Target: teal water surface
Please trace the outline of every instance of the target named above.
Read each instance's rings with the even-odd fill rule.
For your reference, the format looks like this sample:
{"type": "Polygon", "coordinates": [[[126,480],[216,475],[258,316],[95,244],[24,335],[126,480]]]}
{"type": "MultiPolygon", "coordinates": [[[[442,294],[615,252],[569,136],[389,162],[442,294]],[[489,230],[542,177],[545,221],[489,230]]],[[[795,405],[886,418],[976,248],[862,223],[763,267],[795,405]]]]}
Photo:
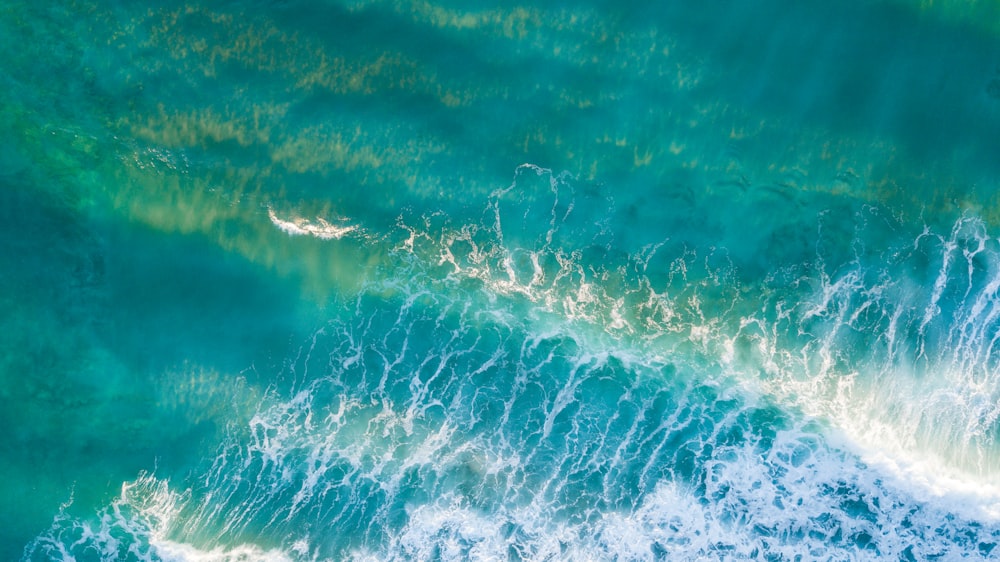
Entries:
{"type": "Polygon", "coordinates": [[[502,5],[444,0],[125,2],[0,2],[0,445],[0,559],[49,560],[930,560],[988,560],[1000,555],[1000,160],[1000,13],[995,2],[844,1],[593,2],[502,5]]]}

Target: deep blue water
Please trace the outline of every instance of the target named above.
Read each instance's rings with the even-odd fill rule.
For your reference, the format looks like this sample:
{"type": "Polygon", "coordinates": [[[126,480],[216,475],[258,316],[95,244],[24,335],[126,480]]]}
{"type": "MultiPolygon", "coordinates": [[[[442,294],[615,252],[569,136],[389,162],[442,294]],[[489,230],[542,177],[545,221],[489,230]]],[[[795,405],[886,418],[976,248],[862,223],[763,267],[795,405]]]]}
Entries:
{"type": "Polygon", "coordinates": [[[595,2],[506,5],[441,1],[219,1],[201,2],[1,2],[0,14],[0,560],[990,560],[1000,556],[1000,201],[1000,10],[994,2],[843,1],[595,2]]]}

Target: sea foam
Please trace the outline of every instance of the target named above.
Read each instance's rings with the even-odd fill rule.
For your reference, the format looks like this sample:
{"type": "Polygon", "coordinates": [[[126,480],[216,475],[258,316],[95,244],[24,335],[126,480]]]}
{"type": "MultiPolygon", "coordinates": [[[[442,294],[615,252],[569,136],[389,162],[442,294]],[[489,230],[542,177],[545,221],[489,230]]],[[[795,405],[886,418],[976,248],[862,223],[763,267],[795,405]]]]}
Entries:
{"type": "MultiPolygon", "coordinates": [[[[519,171],[546,181],[530,203],[507,200],[520,184],[494,194],[480,223],[452,225],[446,220],[400,220],[391,276],[373,279],[341,315],[316,332],[285,365],[290,387],[268,393],[246,426],[231,428],[216,457],[176,493],[148,477],[128,485],[155,491],[148,495],[125,494],[94,521],[64,517],[32,545],[32,554],[132,548],[144,556],[225,556],[242,552],[302,559],[761,559],[987,558],[995,555],[1000,536],[994,493],[976,483],[993,472],[963,471],[961,447],[993,455],[988,435],[973,432],[957,451],[939,450],[948,475],[920,462],[942,444],[925,436],[937,404],[935,367],[946,364],[960,372],[946,379],[990,383],[991,332],[960,328],[992,307],[992,284],[979,281],[981,259],[927,291],[910,279],[916,268],[906,247],[939,258],[950,273],[956,252],[978,255],[980,224],[966,216],[949,236],[926,229],[902,248],[877,249],[846,264],[798,264],[767,278],[759,301],[720,252],[681,249],[666,242],[614,263],[588,262],[573,240],[605,241],[608,234],[592,221],[575,216],[572,179],[530,166],[519,171]],[[943,310],[929,318],[924,298],[943,310]]],[[[943,434],[974,427],[961,419],[943,434]]],[[[958,389],[973,396],[981,386],[958,389]]]]}
{"type": "Polygon", "coordinates": [[[292,236],[306,235],[315,237],[324,240],[338,239],[357,230],[357,226],[353,225],[338,226],[329,222],[322,218],[317,218],[313,221],[302,217],[292,217],[288,219],[279,218],[274,210],[268,207],[268,216],[271,222],[281,230],[292,236]]]}

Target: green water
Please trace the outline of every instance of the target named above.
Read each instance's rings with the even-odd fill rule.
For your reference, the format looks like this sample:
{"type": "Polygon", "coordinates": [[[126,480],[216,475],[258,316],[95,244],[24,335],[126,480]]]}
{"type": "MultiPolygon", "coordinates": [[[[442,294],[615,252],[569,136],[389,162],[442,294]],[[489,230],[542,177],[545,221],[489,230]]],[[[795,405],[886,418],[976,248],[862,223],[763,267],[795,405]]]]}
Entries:
{"type": "MultiPolygon", "coordinates": [[[[548,494],[574,524],[622,509],[638,518],[655,495],[651,473],[670,485],[696,481],[724,445],[768,448],[772,433],[806,426],[808,434],[839,435],[850,403],[901,446],[887,453],[942,458],[947,468],[988,481],[999,473],[996,417],[992,311],[1000,171],[1000,30],[996,2],[792,2],[782,1],[533,3],[513,6],[458,1],[283,2],[0,2],[0,433],[0,559],[14,559],[58,517],[91,519],[143,473],[170,483],[172,489],[236,490],[212,465],[245,442],[251,420],[305,389],[357,398],[359,420],[380,419],[363,402],[384,391],[398,404],[421,403],[417,434],[460,426],[473,444],[484,428],[427,397],[460,401],[475,393],[457,382],[478,369],[473,361],[447,371],[439,393],[402,380],[425,367],[422,357],[399,351],[399,387],[387,391],[362,374],[355,391],[319,382],[349,355],[309,363],[302,356],[331,324],[375,342],[359,364],[376,371],[384,366],[369,355],[398,352],[393,314],[416,323],[446,317],[410,344],[428,357],[450,353],[508,357],[511,389],[523,369],[550,377],[515,401],[483,380],[486,416],[499,403],[548,404],[553,420],[529,419],[544,435],[501,432],[505,452],[544,451],[524,462],[539,472],[569,465],[576,439],[616,440],[637,459],[675,447],[662,466],[621,469],[628,491],[573,512],[573,493],[596,494],[607,472],[564,469],[568,491],[548,494]],[[576,376],[574,360],[588,365],[578,398],[612,396],[615,403],[555,407],[558,389],[576,376]],[[575,340],[554,367],[522,351],[555,334],[575,340]],[[655,367],[587,360],[590,346],[640,351],[655,367]],[[803,311],[824,289],[847,277],[858,288],[814,317],[803,311]],[[693,426],[670,438],[629,419],[668,419],[693,426]],[[664,364],[677,362],[684,377],[716,382],[684,384],[662,374],[664,364]],[[720,437],[730,420],[754,438],[720,437]],[[969,419],[945,405],[950,384],[969,419]],[[413,293],[431,300],[411,315],[413,293]],[[666,377],[661,389],[632,379],[666,377]],[[948,279],[942,294],[932,290],[942,270],[948,279]],[[920,322],[926,302],[936,320],[920,322]],[[354,229],[326,236],[330,225],[354,229]]],[[[380,520],[386,528],[314,548],[321,559],[362,547],[380,553],[435,494],[408,491],[382,500],[410,506],[380,520]]],[[[529,475],[500,482],[525,491],[479,498],[476,468],[409,483],[468,493],[478,510],[496,514],[548,484],[529,475]]],[[[290,549],[284,536],[257,512],[229,536],[174,526],[171,540],[290,549]]],[[[340,503],[325,496],[312,513],[372,514],[345,493],[340,503]]],[[[250,490],[247,496],[282,514],[290,492],[250,490]]],[[[981,518],[982,540],[967,551],[986,557],[997,522],[981,518]]],[[[698,501],[726,503],[692,484],[698,501]]],[[[365,432],[336,428],[337,443],[365,432]]],[[[394,455],[416,455],[388,436],[394,455]]],[[[899,509],[927,502],[906,496],[899,509]]]]}

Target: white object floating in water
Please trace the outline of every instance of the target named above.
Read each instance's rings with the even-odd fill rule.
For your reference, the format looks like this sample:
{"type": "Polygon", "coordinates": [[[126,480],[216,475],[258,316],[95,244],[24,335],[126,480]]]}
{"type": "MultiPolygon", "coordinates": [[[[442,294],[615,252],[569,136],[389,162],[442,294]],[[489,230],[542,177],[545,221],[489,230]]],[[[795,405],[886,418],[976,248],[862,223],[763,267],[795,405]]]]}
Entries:
{"type": "Polygon", "coordinates": [[[354,225],[350,225],[340,226],[332,224],[321,218],[317,218],[315,222],[301,217],[294,217],[290,220],[284,220],[278,217],[272,208],[268,207],[268,214],[272,223],[282,230],[290,235],[309,235],[325,240],[338,239],[358,228],[354,225]]]}

